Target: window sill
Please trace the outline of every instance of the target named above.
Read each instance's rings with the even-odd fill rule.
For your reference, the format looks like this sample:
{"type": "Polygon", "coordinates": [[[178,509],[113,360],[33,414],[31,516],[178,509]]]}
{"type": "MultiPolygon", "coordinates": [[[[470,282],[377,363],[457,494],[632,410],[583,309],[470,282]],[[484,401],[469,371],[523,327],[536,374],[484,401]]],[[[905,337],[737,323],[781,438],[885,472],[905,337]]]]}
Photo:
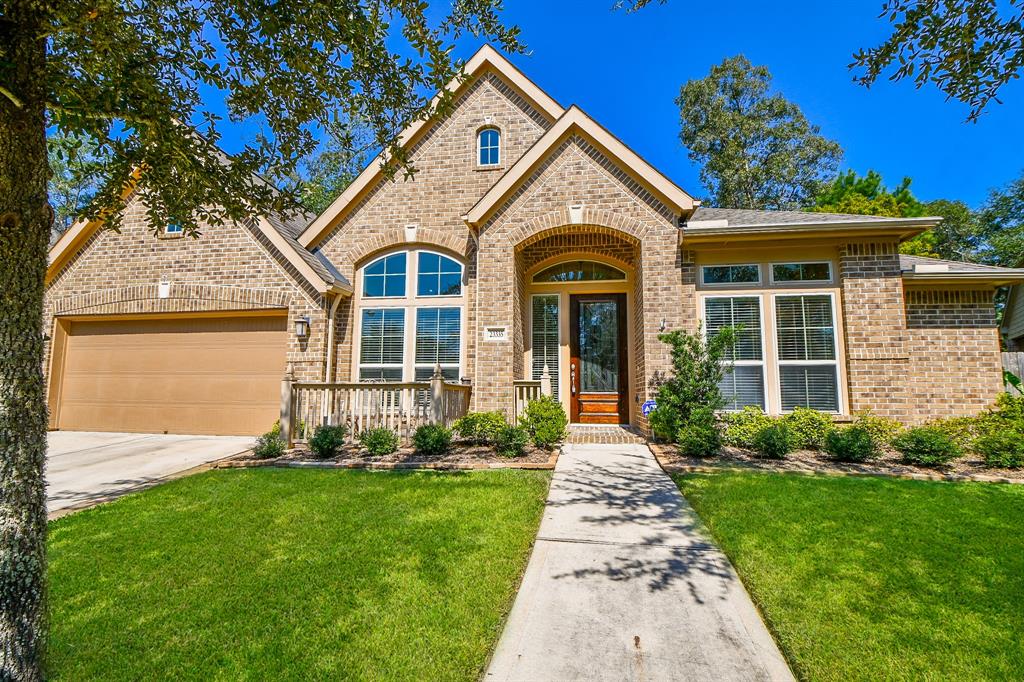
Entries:
{"type": "Polygon", "coordinates": [[[165,240],[172,240],[181,239],[184,237],[184,233],[169,233],[161,232],[157,237],[158,239],[165,240]]]}
{"type": "Polygon", "coordinates": [[[488,166],[484,166],[478,165],[473,169],[478,172],[505,171],[505,165],[500,165],[488,166]]]}

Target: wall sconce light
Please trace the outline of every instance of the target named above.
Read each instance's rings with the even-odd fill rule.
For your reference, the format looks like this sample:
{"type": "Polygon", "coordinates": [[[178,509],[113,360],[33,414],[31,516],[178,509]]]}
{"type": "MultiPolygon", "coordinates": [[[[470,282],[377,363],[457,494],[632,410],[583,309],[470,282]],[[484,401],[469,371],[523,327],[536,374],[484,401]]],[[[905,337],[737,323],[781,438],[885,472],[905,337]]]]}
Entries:
{"type": "Polygon", "coordinates": [[[300,317],[295,319],[295,334],[297,338],[304,339],[309,336],[310,328],[310,317],[300,317]]]}
{"type": "Polygon", "coordinates": [[[665,332],[667,328],[667,325],[666,318],[662,318],[660,326],[660,330],[661,332],[665,332]]]}

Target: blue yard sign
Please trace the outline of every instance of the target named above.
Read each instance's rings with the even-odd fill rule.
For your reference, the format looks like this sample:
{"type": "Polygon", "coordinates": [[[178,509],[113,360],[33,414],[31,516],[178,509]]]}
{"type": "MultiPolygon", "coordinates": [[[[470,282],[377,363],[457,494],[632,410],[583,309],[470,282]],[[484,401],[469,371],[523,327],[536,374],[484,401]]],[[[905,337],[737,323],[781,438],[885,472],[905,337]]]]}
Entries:
{"type": "Polygon", "coordinates": [[[656,408],[656,400],[646,400],[642,405],[641,409],[642,413],[645,417],[649,416],[652,411],[656,408]]]}

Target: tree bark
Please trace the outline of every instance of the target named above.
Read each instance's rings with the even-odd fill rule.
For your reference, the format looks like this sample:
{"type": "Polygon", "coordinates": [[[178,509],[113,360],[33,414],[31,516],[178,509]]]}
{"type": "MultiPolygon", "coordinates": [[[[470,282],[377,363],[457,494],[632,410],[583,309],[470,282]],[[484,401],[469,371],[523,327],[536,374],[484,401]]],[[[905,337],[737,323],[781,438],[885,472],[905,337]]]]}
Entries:
{"type": "Polygon", "coordinates": [[[48,240],[53,215],[47,201],[48,166],[46,152],[46,47],[41,2],[30,0],[6,1],[4,15],[0,17],[0,54],[5,62],[0,81],[6,92],[0,94],[0,680],[42,680],[46,629],[46,516],[44,479],[47,421],[43,368],[44,350],[42,317],[48,240]]]}

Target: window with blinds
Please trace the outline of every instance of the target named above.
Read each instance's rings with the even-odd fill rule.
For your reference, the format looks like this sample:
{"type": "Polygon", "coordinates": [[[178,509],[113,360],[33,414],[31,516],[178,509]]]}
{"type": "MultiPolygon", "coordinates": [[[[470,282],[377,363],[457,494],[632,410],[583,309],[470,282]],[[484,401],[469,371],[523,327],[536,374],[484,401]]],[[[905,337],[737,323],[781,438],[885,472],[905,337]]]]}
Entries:
{"type": "Polygon", "coordinates": [[[558,398],[559,356],[559,295],[539,295],[532,298],[532,379],[539,380],[543,373],[545,364],[547,364],[555,397],[558,398]]]}
{"type": "Polygon", "coordinates": [[[359,371],[360,381],[401,381],[403,369],[405,321],[405,309],[384,309],[362,309],[361,321],[359,371]]]}
{"type": "Polygon", "coordinates": [[[415,348],[415,381],[426,381],[432,376],[435,365],[440,364],[443,376],[452,381],[457,381],[459,376],[461,337],[461,309],[454,307],[444,308],[416,308],[415,348]]]}
{"type": "Polygon", "coordinates": [[[726,402],[726,409],[737,410],[749,405],[765,408],[764,354],[762,334],[761,299],[756,296],[736,297],[705,297],[704,302],[704,322],[707,335],[711,337],[726,327],[737,327],[737,341],[732,351],[733,369],[729,371],[720,384],[722,395],[726,402]]]}
{"type": "Polygon", "coordinates": [[[797,407],[806,407],[824,411],[838,412],[839,408],[837,352],[832,296],[815,294],[811,295],[776,296],[775,301],[776,332],[782,409],[787,412],[797,407]]]}

